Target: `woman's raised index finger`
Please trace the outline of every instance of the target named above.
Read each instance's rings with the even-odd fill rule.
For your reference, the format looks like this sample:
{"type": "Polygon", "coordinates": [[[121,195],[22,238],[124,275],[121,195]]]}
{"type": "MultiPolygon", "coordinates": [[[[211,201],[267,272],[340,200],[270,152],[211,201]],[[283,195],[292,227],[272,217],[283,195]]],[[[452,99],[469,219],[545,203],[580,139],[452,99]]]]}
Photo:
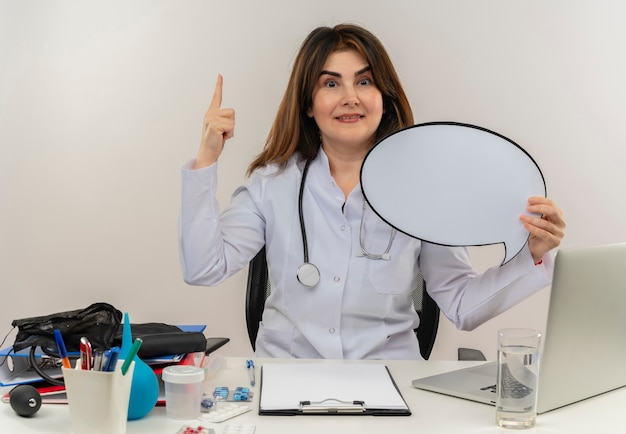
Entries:
{"type": "Polygon", "coordinates": [[[218,74],[213,96],[210,105],[209,109],[219,109],[221,105],[222,101],[222,88],[223,78],[221,74],[218,74]]]}

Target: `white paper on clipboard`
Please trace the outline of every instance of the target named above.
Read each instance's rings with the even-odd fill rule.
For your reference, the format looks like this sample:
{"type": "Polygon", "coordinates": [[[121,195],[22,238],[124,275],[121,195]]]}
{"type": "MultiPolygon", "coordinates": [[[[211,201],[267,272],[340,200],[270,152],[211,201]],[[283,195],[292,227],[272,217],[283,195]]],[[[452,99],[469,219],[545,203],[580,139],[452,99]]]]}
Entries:
{"type": "Polygon", "coordinates": [[[262,382],[260,402],[260,413],[287,411],[299,415],[302,401],[313,405],[328,406],[330,401],[347,403],[361,402],[366,414],[377,411],[401,414],[410,414],[410,410],[396,386],[386,366],[381,364],[333,363],[325,362],[321,363],[267,363],[262,366],[262,382]]]}

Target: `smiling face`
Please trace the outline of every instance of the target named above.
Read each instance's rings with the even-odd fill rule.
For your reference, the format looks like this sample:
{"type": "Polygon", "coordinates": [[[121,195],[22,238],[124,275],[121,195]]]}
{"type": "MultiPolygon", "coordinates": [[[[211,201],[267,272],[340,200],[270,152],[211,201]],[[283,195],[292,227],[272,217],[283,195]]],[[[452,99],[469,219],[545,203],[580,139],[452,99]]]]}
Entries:
{"type": "Polygon", "coordinates": [[[370,66],[360,54],[353,50],[332,52],[327,58],[312,95],[312,104],[307,112],[308,116],[314,118],[319,128],[323,146],[348,151],[366,152],[373,144],[376,131],[380,123],[383,113],[383,99],[380,91],[375,84],[370,66]]]}

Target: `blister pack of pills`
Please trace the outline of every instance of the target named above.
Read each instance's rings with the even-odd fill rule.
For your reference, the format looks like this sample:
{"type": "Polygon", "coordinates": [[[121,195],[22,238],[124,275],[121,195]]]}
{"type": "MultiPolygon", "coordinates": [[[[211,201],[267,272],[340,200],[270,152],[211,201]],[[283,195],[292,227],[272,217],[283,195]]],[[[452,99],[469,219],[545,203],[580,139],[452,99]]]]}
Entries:
{"type": "Polygon", "coordinates": [[[222,422],[232,418],[249,411],[253,408],[250,406],[241,404],[233,403],[221,403],[212,410],[206,413],[202,413],[200,418],[202,421],[213,422],[222,422]]]}
{"type": "Polygon", "coordinates": [[[175,433],[178,434],[215,434],[215,430],[211,428],[207,428],[202,426],[193,427],[188,425],[184,425],[175,433]]]}
{"type": "Polygon", "coordinates": [[[235,389],[231,389],[227,387],[215,387],[213,394],[213,398],[217,401],[244,402],[252,401],[253,393],[249,388],[245,387],[236,387],[235,389]]]}

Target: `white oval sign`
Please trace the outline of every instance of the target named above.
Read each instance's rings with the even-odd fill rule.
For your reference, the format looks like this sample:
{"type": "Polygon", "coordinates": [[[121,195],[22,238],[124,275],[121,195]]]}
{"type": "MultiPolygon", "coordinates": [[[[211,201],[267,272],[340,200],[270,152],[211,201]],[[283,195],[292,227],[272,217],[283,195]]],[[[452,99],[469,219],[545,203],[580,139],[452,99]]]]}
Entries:
{"type": "Polygon", "coordinates": [[[383,139],[370,150],[361,167],[361,188],[368,203],[380,217],[398,230],[416,238],[433,243],[452,246],[471,246],[504,243],[506,253],[502,264],[506,263],[521,251],[527,241],[529,234],[519,219],[520,214],[529,214],[526,210],[528,196],[546,196],[545,182],[539,167],[526,151],[514,142],[499,134],[477,126],[450,122],[435,122],[417,125],[401,130],[383,139]]]}

